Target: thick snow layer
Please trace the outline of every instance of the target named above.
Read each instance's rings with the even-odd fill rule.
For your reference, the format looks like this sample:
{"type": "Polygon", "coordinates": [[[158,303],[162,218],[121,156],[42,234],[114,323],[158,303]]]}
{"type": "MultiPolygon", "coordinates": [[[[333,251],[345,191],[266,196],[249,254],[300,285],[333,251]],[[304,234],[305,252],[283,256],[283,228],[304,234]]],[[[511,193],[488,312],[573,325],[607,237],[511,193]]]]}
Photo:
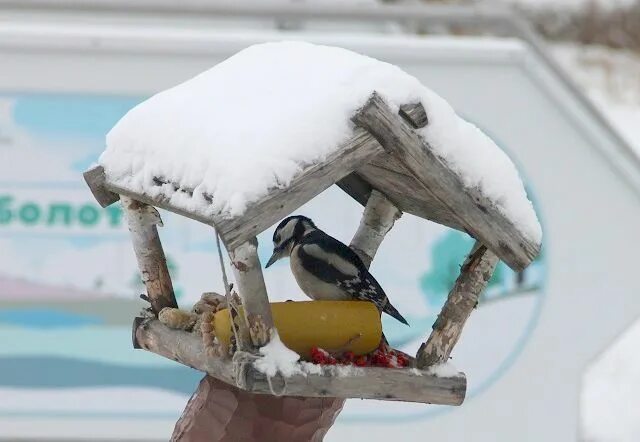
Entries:
{"type": "Polygon", "coordinates": [[[447,160],[469,187],[477,187],[532,240],[540,241],[541,229],[517,171],[508,157],[478,128],[457,116],[447,102],[396,66],[340,48],[297,42],[277,42],[251,46],[192,79],[152,97],[134,108],[117,123],[107,136],[107,147],[100,160],[109,178],[134,190],[168,194],[178,206],[206,214],[219,212],[233,216],[242,214],[249,203],[258,199],[274,186],[284,187],[306,165],[320,161],[349,139],[354,130],[350,118],[366,101],[373,91],[379,92],[393,107],[421,100],[429,116],[429,124],[420,131],[438,155],[447,160]],[[194,190],[194,198],[173,189],[174,185],[194,190]],[[154,177],[170,184],[152,186],[154,177]],[[207,203],[202,194],[212,196],[212,203],[207,203]]]}
{"type": "Polygon", "coordinates": [[[300,358],[299,355],[285,346],[280,339],[277,333],[271,339],[269,343],[259,349],[260,353],[263,357],[257,360],[254,364],[256,369],[270,377],[272,377],[279,373],[286,377],[301,373],[301,366],[297,363],[300,358]]]}

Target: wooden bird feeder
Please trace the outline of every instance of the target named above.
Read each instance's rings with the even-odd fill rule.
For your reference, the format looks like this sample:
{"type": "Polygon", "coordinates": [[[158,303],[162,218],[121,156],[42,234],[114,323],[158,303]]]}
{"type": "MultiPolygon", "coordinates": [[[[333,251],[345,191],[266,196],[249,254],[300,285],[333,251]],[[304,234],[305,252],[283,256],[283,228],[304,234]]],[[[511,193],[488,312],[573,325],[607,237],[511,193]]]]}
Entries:
{"type": "MultiPolygon", "coordinates": [[[[216,356],[204,351],[202,340],[194,333],[168,328],[156,318],[135,318],[133,330],[134,345],[207,373],[213,377],[251,393],[272,394],[274,381],[255,368],[254,362],[260,357],[257,350],[269,341],[274,324],[257,249],[256,236],[335,184],[365,207],[363,218],[350,245],[368,267],[385,236],[403,211],[468,233],[477,240],[428,338],[419,350],[409,368],[360,367],[348,373],[336,374],[334,367],[324,366],[316,373],[298,374],[279,380],[280,392],[288,396],[340,398],[358,398],[454,405],[460,405],[465,398],[466,380],[464,374],[446,377],[437,377],[429,367],[447,362],[465,323],[500,259],[516,271],[524,270],[539,253],[540,243],[532,242],[517,225],[477,189],[465,187],[459,175],[432,148],[416,130],[429,124],[429,117],[421,103],[408,103],[395,112],[375,91],[366,104],[351,117],[356,128],[351,139],[320,162],[308,165],[285,187],[274,188],[259,200],[249,204],[241,216],[219,213],[208,216],[187,210],[162,194],[160,187],[167,184],[159,178],[153,181],[159,188],[136,191],[109,177],[100,165],[83,174],[99,205],[105,207],[120,200],[125,211],[137,260],[155,316],[165,307],[177,307],[163,251],[156,228],[161,222],[155,206],[209,225],[216,230],[229,254],[244,316],[236,336],[238,350],[232,357],[216,356]]],[[[177,188],[188,197],[194,197],[194,190],[177,188]]]]}

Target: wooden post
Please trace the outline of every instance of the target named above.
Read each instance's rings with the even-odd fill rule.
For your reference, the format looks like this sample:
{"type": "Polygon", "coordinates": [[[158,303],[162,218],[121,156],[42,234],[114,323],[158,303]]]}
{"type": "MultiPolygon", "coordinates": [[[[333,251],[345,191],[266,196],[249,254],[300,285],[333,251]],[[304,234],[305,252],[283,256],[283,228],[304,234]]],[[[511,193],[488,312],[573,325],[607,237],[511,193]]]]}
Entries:
{"type": "Polygon", "coordinates": [[[234,249],[229,253],[237,285],[238,293],[242,301],[244,314],[249,330],[252,342],[255,347],[261,347],[269,341],[273,323],[270,306],[260,262],[257,251],[258,242],[256,237],[242,244],[234,249]]]}
{"type": "Polygon", "coordinates": [[[244,391],[210,376],[206,376],[201,381],[196,392],[189,401],[184,412],[175,427],[171,442],[226,442],[277,441],[298,442],[321,441],[331,427],[343,405],[344,400],[335,398],[293,397],[295,396],[277,397],[266,394],[256,394],[244,391]]]}
{"type": "Polygon", "coordinates": [[[447,362],[453,349],[460,337],[465,323],[472,311],[477,305],[480,294],[489,281],[499,260],[496,254],[483,245],[477,242],[461,268],[461,272],[448,296],[447,300],[433,326],[433,330],[426,343],[422,344],[416,355],[418,367],[422,368],[447,362]]]}
{"type": "Polygon", "coordinates": [[[148,297],[152,308],[156,315],[165,307],[178,308],[175,297],[163,250],[156,226],[162,224],[160,216],[155,208],[125,196],[120,197],[126,217],[133,245],[142,279],[146,287],[148,297]]]}
{"type": "Polygon", "coordinates": [[[370,267],[373,258],[386,234],[393,226],[396,220],[401,216],[402,212],[396,207],[381,193],[375,190],[372,190],[368,200],[358,229],[351,242],[350,247],[353,251],[357,253],[367,268],[370,267]]]}

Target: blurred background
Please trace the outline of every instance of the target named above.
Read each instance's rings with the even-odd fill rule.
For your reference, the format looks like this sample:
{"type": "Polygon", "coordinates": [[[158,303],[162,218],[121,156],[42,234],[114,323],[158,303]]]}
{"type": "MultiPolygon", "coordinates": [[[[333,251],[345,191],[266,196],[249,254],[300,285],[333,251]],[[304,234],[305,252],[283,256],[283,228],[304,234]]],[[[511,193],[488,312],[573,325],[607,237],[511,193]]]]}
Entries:
{"type": "MultiPolygon", "coordinates": [[[[461,408],[350,400],[325,440],[422,440],[429,438],[451,441],[640,441],[640,281],[636,276],[640,233],[640,0],[366,1],[217,2],[212,0],[0,0],[0,440],[166,440],[202,374],[154,355],[131,349],[131,321],[141,308],[142,285],[119,207],[99,208],[82,180],[82,172],[99,159],[107,131],[132,107],[157,92],[184,81],[255,42],[294,39],[341,46],[399,65],[449,101],[460,114],[490,135],[518,167],[543,224],[544,251],[532,266],[519,275],[500,264],[454,353],[453,363],[468,376],[470,393],[461,408]]],[[[474,240],[463,234],[404,214],[382,246],[372,270],[412,327],[383,322],[393,345],[413,353],[427,334],[474,240]]],[[[223,291],[212,230],[163,212],[162,238],[180,305],[188,307],[205,291],[223,291]]],[[[336,237],[348,243],[358,224],[363,209],[338,189],[330,189],[300,210],[336,237]]],[[[285,262],[264,273],[273,299],[302,299],[285,262]]],[[[262,262],[270,255],[270,230],[259,237],[262,262]]]]}

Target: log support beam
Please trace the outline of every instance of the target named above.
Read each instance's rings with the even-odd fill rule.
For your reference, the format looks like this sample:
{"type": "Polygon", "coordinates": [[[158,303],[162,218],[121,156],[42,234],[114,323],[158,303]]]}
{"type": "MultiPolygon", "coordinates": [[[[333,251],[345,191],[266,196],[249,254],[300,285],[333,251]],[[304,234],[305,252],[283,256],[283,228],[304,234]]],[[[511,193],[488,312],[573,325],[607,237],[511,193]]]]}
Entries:
{"type": "Polygon", "coordinates": [[[454,285],[435,323],[431,334],[426,342],[422,344],[416,355],[417,364],[419,368],[423,368],[447,362],[453,349],[460,337],[464,326],[472,311],[477,305],[479,297],[492,275],[499,260],[496,254],[480,243],[477,242],[461,268],[461,272],[454,285]]]}
{"type": "Polygon", "coordinates": [[[140,272],[147,291],[147,296],[154,312],[157,316],[163,308],[168,307],[178,308],[164,253],[157,229],[158,225],[162,226],[160,215],[154,207],[125,196],[121,196],[121,202],[125,214],[140,272]]]}
{"type": "Polygon", "coordinates": [[[237,285],[237,290],[242,302],[244,314],[253,346],[257,349],[268,343],[274,326],[267,291],[257,250],[258,242],[256,238],[252,239],[240,245],[229,253],[237,285]]]}
{"type": "Polygon", "coordinates": [[[239,389],[209,375],[202,379],[195,393],[189,401],[183,414],[176,425],[170,442],[188,442],[209,441],[223,442],[277,441],[298,442],[321,441],[333,424],[343,404],[343,399],[289,396],[279,397],[268,395],[259,395],[239,389]]]}
{"type": "Polygon", "coordinates": [[[372,261],[385,236],[393,226],[396,220],[401,216],[402,212],[396,207],[381,193],[375,190],[372,190],[368,200],[358,229],[351,242],[350,247],[361,259],[368,269],[372,261]]]}
{"type": "MultiPolygon", "coordinates": [[[[466,379],[463,374],[447,377],[438,377],[428,371],[412,368],[392,369],[376,367],[356,367],[344,373],[339,373],[334,366],[322,366],[312,373],[295,374],[286,378],[270,378],[256,369],[254,363],[258,356],[242,352],[239,358],[222,358],[207,354],[200,338],[196,334],[169,328],[153,318],[141,320],[133,330],[140,347],[209,374],[213,377],[251,393],[271,395],[276,391],[288,396],[328,398],[356,398],[441,404],[448,405],[460,405],[463,401],[466,389],[466,379]]],[[[275,404],[284,398],[271,396],[275,404]]]]}

